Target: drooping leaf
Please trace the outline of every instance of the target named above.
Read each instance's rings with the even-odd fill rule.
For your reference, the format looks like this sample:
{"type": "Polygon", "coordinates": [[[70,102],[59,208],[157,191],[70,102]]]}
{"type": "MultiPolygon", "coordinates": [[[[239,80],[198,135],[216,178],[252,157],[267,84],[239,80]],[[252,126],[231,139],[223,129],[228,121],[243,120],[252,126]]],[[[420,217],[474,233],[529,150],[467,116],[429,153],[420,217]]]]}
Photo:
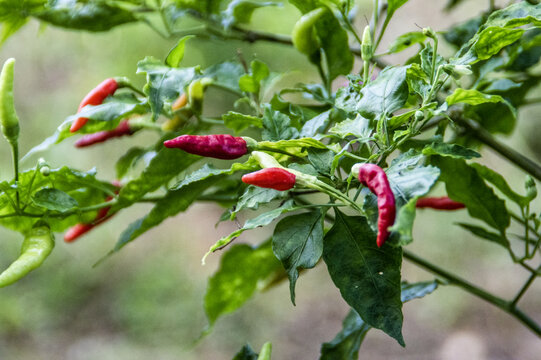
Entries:
{"type": "Polygon", "coordinates": [[[394,40],[389,47],[388,53],[397,53],[402,51],[416,44],[422,44],[427,38],[420,30],[415,32],[409,32],[401,35],[394,40]]]}
{"type": "Polygon", "coordinates": [[[289,277],[291,301],[295,305],[295,285],[298,278],[300,269],[309,269],[314,267],[318,262],[323,252],[323,237],[324,233],[323,222],[323,214],[319,211],[311,212],[289,216],[283,219],[277,224],[273,234],[272,243],[273,251],[276,256],[282,263],[289,277]]]}
{"type": "Polygon", "coordinates": [[[211,327],[215,323],[218,318],[226,314],[233,312],[239,308],[259,290],[264,288],[266,284],[271,283],[282,271],[280,262],[275,257],[272,251],[270,240],[257,247],[242,244],[233,246],[221,257],[219,269],[209,280],[204,302],[205,311],[211,327]]]}
{"type": "Polygon", "coordinates": [[[288,194],[287,192],[253,186],[248,186],[236,205],[235,210],[231,215],[233,219],[238,212],[246,209],[257,210],[261,204],[267,204],[272,201],[286,198],[288,194]]]}
{"type": "Polygon", "coordinates": [[[529,203],[529,199],[525,196],[519,194],[512,190],[503,176],[495,171],[483,165],[476,163],[469,165],[474,168],[481,177],[492,184],[506,196],[513,201],[521,206],[525,206],[529,203]]]}
{"type": "Polygon", "coordinates": [[[481,238],[495,243],[507,249],[510,247],[509,240],[503,235],[491,232],[479,226],[463,223],[458,223],[458,225],[467,230],[476,236],[481,238]]]}
{"type": "Polygon", "coordinates": [[[261,117],[260,118],[231,111],[221,116],[224,121],[224,125],[236,132],[239,132],[251,126],[259,128],[263,126],[261,117]]]}
{"type": "Polygon", "coordinates": [[[388,245],[378,248],[376,244],[376,235],[363,217],[349,217],[335,209],[337,216],[334,224],[330,231],[325,235],[323,257],[333,281],[346,301],[363,319],[368,325],[382,330],[395,339],[404,347],[404,342],[401,331],[403,319],[401,308],[402,304],[400,297],[400,273],[402,258],[402,252],[400,248],[395,248],[388,245]]]}
{"type": "Polygon", "coordinates": [[[441,173],[440,179],[445,183],[447,192],[450,198],[466,205],[469,213],[472,217],[482,220],[489,225],[503,232],[510,225],[510,216],[505,206],[505,202],[495,195],[494,191],[486,185],[482,178],[473,167],[469,166],[464,160],[445,157],[432,157],[432,163],[440,169],[441,173]]]}

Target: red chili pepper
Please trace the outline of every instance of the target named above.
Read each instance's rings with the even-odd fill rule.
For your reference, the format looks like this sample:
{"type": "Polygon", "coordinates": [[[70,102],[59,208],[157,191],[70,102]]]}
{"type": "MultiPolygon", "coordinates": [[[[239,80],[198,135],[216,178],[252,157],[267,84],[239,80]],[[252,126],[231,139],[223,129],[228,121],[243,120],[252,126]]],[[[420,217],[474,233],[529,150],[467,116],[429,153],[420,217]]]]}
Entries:
{"type": "MultiPolygon", "coordinates": [[[[108,96],[113,95],[119,86],[116,80],[112,78],[108,78],[101,83],[87,94],[81,102],[79,106],[78,111],[79,112],[87,105],[101,105],[108,96]]],[[[89,118],[79,117],[72,124],[70,128],[70,132],[74,132],[78,130],[86,124],[89,118]]]]}
{"type": "Polygon", "coordinates": [[[245,155],[248,151],[248,147],[246,141],[241,137],[235,137],[225,134],[220,135],[206,135],[202,136],[196,135],[183,135],[173,139],[164,142],[164,146],[171,148],[179,148],[189,153],[207,157],[211,157],[221,159],[235,159],[245,155]]]}
{"type": "Polygon", "coordinates": [[[384,170],[380,167],[374,164],[365,164],[360,167],[358,175],[360,182],[367,187],[377,196],[378,202],[378,225],[377,246],[381,247],[384,243],[390,234],[388,228],[394,224],[396,212],[395,198],[384,170]]]}
{"type": "Polygon", "coordinates": [[[93,145],[99,143],[104,142],[111,138],[120,137],[127,135],[131,135],[135,132],[129,126],[128,120],[122,120],[119,124],[115,129],[107,131],[103,131],[91,134],[85,135],[75,142],[75,147],[85,147],[93,145]]]}
{"type": "MultiPolygon", "coordinates": [[[[97,214],[93,222],[85,224],[81,223],[77,224],[69,229],[64,236],[64,241],[69,243],[74,241],[98,225],[110,219],[114,214],[108,215],[110,207],[105,207],[100,209],[99,209],[97,214]]],[[[112,184],[118,188],[115,192],[117,194],[121,186],[120,182],[115,180],[112,184]]],[[[106,198],[106,201],[109,201],[113,198],[110,196],[106,198]]]]}
{"type": "Polygon", "coordinates": [[[455,201],[446,196],[442,197],[427,197],[418,199],[416,204],[416,208],[429,208],[443,210],[456,210],[465,208],[464,204],[455,201]]]}
{"type": "Polygon", "coordinates": [[[290,189],[295,186],[296,176],[285,169],[275,167],[273,168],[266,168],[243,176],[242,181],[247,184],[253,185],[264,188],[269,188],[281,191],[285,191],[290,189]]]}

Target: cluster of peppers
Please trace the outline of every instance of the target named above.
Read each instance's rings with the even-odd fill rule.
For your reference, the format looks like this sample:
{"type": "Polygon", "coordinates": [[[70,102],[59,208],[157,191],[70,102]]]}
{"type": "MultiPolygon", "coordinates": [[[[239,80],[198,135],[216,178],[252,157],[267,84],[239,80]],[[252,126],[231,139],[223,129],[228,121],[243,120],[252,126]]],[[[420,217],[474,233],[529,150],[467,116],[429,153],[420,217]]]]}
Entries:
{"type": "MultiPolygon", "coordinates": [[[[244,183],[260,187],[284,191],[290,190],[296,185],[303,186],[325,192],[334,197],[355,206],[347,197],[313,176],[305,174],[295,170],[283,168],[272,156],[255,150],[251,145],[255,143],[254,139],[223,134],[216,135],[183,135],[164,142],[164,146],[168,148],[177,148],[192,154],[226,160],[237,159],[250,152],[263,169],[241,177],[244,183]]],[[[389,229],[394,223],[396,215],[396,207],[395,198],[385,172],[382,168],[375,164],[355,164],[352,168],[353,175],[377,197],[378,211],[378,225],[377,246],[381,248],[390,234],[389,229]]],[[[104,81],[86,95],[78,107],[79,112],[87,105],[99,105],[109,96],[113,95],[124,84],[113,77],[104,81]]],[[[85,135],[74,144],[78,147],[84,147],[100,143],[112,138],[133,134],[135,130],[130,127],[128,120],[124,120],[114,129],[85,135]]],[[[79,224],[68,230],[64,238],[66,242],[72,242],[112,216],[108,214],[110,208],[102,208],[92,223],[79,224]]],[[[430,208],[444,210],[454,210],[464,208],[463,204],[454,201],[447,197],[436,198],[428,197],[417,200],[416,208],[430,208]]],[[[184,107],[188,102],[188,98],[184,92],[172,105],[172,110],[176,111],[184,107]]],[[[71,124],[70,131],[74,132],[82,128],[89,119],[80,116],[71,124]]]]}

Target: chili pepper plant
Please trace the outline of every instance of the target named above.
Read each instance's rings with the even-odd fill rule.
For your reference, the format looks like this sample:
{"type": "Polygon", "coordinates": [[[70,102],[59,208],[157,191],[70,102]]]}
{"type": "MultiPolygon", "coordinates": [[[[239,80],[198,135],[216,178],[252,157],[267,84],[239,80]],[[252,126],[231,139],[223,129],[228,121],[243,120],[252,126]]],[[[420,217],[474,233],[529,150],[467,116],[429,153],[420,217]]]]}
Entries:
{"type": "MultiPolygon", "coordinates": [[[[4,0],[0,2],[3,40],[17,31],[30,17],[54,27],[91,32],[107,31],[128,23],[142,22],[162,36],[179,42],[162,58],[148,57],[134,62],[133,78],[108,78],[84,97],[77,112],[60,122],[57,130],[22,157],[22,162],[35,165],[19,169],[18,134],[25,131],[25,119],[18,120],[14,105],[13,59],[6,61],[0,80],[0,110],[2,130],[13,151],[14,179],[0,183],[0,225],[26,235],[21,257],[0,276],[0,286],[8,286],[39,266],[53,249],[52,234],[68,232],[64,238],[70,242],[90,231],[99,232],[97,225],[117,213],[141,203],[154,205],[146,214],[127,225],[102,261],[116,261],[113,255],[168,218],[185,212],[198,201],[212,201],[224,209],[220,221],[238,221],[238,229],[213,243],[202,257],[221,257],[221,265],[209,281],[204,306],[210,329],[223,315],[235,311],[261,289],[289,281],[291,302],[295,305],[295,288],[301,274],[317,266],[326,268],[334,285],[351,309],[340,332],[321,347],[320,359],[357,359],[365,336],[371,329],[381,330],[404,347],[408,335],[403,333],[402,303],[431,294],[441,286],[455,286],[508,314],[537,337],[541,337],[541,324],[521,308],[521,299],[540,275],[540,223],[536,184],[541,178],[541,165],[510,147],[502,136],[514,133],[521,108],[536,101],[530,94],[540,80],[541,34],[541,7],[537,1],[507,1],[504,7],[487,0],[486,10],[446,29],[419,26],[418,31],[403,33],[385,47],[381,41],[388,27],[401,28],[392,18],[408,0],[372,1],[369,12],[359,12],[354,0],[259,1],[251,0],[78,1],[4,0]],[[414,239],[412,230],[420,207],[427,211],[456,210],[469,215],[469,221],[456,224],[481,241],[487,241],[509,254],[509,262],[531,274],[511,299],[491,292],[407,249],[414,240],[436,242],[440,239],[414,239]],[[294,46],[321,78],[281,88],[275,80],[282,77],[255,55],[246,53],[208,67],[182,65],[184,54],[194,42],[210,40],[231,43],[274,42],[278,57],[281,49],[294,46]],[[152,132],[158,140],[119,151],[116,178],[104,179],[98,174],[55,164],[54,159],[37,160],[38,154],[74,136],[76,147],[97,146],[113,138],[152,132]],[[253,13],[290,5],[297,9],[300,17],[288,34],[264,32],[251,22],[253,13]],[[523,173],[524,183],[510,183],[495,169],[482,165],[482,154],[493,151],[523,173]],[[431,273],[427,281],[411,283],[400,274],[404,260],[431,273]],[[222,116],[209,116],[208,105],[226,93],[236,100],[222,116]],[[251,239],[253,246],[237,244],[250,238],[250,230],[264,226],[275,227],[269,239],[251,239]],[[140,89],[132,81],[144,75],[147,83],[140,89]],[[408,53],[403,62],[390,62],[398,54],[408,53]],[[241,255],[243,260],[230,267],[228,263],[241,255]],[[185,20],[197,26],[186,29],[185,20]]],[[[234,359],[270,359],[271,345],[266,343],[259,356],[246,347],[234,359]]],[[[466,1],[449,1],[446,12],[466,1]]]]}

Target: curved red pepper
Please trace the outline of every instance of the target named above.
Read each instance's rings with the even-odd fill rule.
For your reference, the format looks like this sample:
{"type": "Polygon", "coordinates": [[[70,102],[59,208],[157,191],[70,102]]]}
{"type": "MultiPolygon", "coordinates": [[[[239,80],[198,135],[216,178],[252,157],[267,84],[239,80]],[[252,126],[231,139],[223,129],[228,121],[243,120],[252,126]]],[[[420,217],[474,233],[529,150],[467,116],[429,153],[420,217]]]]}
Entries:
{"type": "MultiPolygon", "coordinates": [[[[118,88],[118,84],[116,80],[112,78],[108,78],[101,83],[87,94],[81,102],[79,106],[78,111],[79,112],[87,105],[101,105],[108,96],[113,95],[118,88]]],[[[70,128],[70,132],[74,132],[78,130],[86,124],[89,118],[79,117],[72,124],[70,128]]]]}
{"type": "Polygon", "coordinates": [[[277,168],[266,168],[259,171],[244,175],[242,178],[242,181],[247,184],[253,185],[264,188],[269,188],[281,191],[285,191],[290,189],[295,186],[296,176],[284,169],[275,167],[277,168]]]}
{"type": "Polygon", "coordinates": [[[241,137],[235,137],[225,134],[218,135],[206,135],[202,136],[196,135],[183,135],[173,139],[164,142],[164,146],[171,148],[179,148],[189,153],[202,156],[228,160],[238,158],[246,154],[248,151],[247,142],[241,137]]]}
{"type": "MultiPolygon", "coordinates": [[[[74,241],[98,225],[110,219],[114,214],[108,215],[110,207],[106,207],[99,209],[97,214],[93,222],[85,224],[81,223],[75,225],[69,229],[67,231],[64,236],[64,241],[69,243],[74,241]]],[[[120,182],[115,180],[111,183],[118,188],[115,192],[117,194],[121,186],[120,182]]],[[[110,196],[106,198],[106,201],[109,201],[113,198],[110,196]]]]}
{"type": "Polygon", "coordinates": [[[122,120],[119,124],[115,129],[107,131],[101,131],[96,133],[90,134],[85,135],[75,142],[75,147],[85,147],[93,145],[99,143],[104,142],[111,138],[120,137],[128,135],[132,135],[134,132],[129,125],[128,120],[122,120]]]}
{"type": "Polygon", "coordinates": [[[378,206],[378,225],[377,246],[381,247],[384,243],[390,234],[388,228],[394,224],[396,213],[396,209],[395,198],[386,175],[386,174],[382,168],[374,164],[365,164],[360,167],[359,174],[359,179],[362,184],[366,186],[377,196],[378,206]]]}
{"type": "Polygon", "coordinates": [[[416,208],[429,208],[441,210],[456,210],[465,208],[464,204],[455,201],[446,196],[442,197],[427,197],[418,199],[416,204],[416,208]]]}

